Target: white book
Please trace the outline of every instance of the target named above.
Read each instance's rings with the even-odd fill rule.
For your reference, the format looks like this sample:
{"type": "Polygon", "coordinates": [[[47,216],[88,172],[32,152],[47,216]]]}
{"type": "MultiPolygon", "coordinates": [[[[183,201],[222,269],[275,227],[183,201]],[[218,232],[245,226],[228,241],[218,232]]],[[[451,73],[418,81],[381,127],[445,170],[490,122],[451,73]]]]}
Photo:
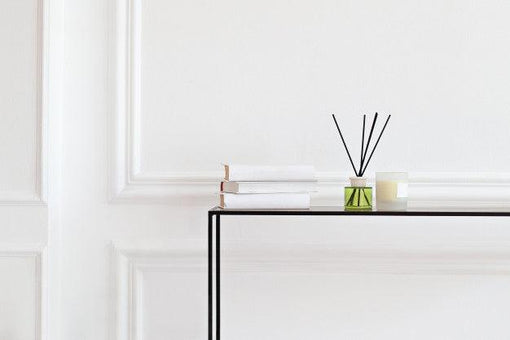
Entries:
{"type": "Polygon", "coordinates": [[[307,193],[317,191],[317,181],[299,182],[233,182],[225,181],[221,182],[220,189],[222,192],[231,193],[307,193]]]}
{"type": "Polygon", "coordinates": [[[222,193],[220,196],[220,207],[226,209],[310,209],[310,194],[306,193],[283,193],[261,194],[242,194],[222,193]]]}
{"type": "Polygon", "coordinates": [[[313,166],[302,165],[286,166],[261,166],[239,165],[224,165],[225,171],[225,181],[314,181],[315,172],[313,166]]]}

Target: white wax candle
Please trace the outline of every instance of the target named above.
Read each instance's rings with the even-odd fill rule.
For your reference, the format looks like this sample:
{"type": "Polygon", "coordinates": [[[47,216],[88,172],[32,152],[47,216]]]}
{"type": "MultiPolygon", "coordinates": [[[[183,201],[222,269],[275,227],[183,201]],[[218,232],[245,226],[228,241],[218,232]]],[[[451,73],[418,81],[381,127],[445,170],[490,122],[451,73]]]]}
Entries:
{"type": "Polygon", "coordinates": [[[376,181],[377,195],[378,193],[377,199],[383,201],[390,201],[388,202],[394,201],[397,197],[398,186],[398,182],[389,180],[385,181],[386,180],[379,180],[381,181],[376,181]]]}
{"type": "Polygon", "coordinates": [[[376,173],[376,201],[378,210],[405,210],[407,207],[407,174],[403,173],[376,173]]]}

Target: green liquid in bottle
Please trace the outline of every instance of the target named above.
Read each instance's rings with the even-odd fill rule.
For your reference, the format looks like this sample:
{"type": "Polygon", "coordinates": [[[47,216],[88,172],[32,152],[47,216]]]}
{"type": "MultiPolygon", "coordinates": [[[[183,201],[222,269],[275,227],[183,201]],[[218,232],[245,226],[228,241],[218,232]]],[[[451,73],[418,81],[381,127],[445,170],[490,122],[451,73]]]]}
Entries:
{"type": "Polygon", "coordinates": [[[345,210],[372,210],[372,187],[345,187],[344,192],[344,204],[345,210]]]}

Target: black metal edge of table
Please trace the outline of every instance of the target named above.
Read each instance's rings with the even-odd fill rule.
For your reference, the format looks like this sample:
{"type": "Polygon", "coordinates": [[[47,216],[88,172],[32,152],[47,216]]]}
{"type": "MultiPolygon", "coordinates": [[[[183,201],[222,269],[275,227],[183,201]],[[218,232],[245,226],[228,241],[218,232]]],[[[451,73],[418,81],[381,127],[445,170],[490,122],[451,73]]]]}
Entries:
{"type": "Polygon", "coordinates": [[[243,216],[241,215],[260,216],[403,216],[472,217],[510,217],[510,210],[492,209],[483,209],[477,210],[463,209],[455,210],[439,209],[435,210],[431,209],[421,209],[401,211],[379,211],[375,210],[357,211],[351,211],[338,207],[314,207],[310,209],[296,210],[255,210],[251,209],[235,210],[223,209],[218,207],[214,207],[208,211],[208,340],[213,340],[213,333],[216,333],[216,340],[220,340],[220,223],[221,215],[243,216]],[[213,314],[216,314],[216,332],[213,332],[213,314]],[[213,292],[213,277],[214,275],[216,284],[215,292],[213,292]],[[215,294],[216,305],[215,312],[213,312],[213,302],[215,294]],[[215,259],[215,273],[213,274],[213,256],[215,259]],[[213,235],[213,223],[215,228],[215,232],[213,235]],[[216,244],[213,250],[213,243],[216,244]]]}

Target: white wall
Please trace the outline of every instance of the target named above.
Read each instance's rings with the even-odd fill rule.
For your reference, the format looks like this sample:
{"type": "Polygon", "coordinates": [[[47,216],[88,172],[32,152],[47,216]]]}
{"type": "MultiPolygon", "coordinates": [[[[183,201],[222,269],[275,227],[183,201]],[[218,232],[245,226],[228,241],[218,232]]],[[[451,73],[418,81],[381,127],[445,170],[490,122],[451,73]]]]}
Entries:
{"type": "MultiPolygon", "coordinates": [[[[2,53],[0,68],[11,76],[0,79],[1,139],[0,199],[10,204],[0,208],[0,235],[6,244],[0,250],[0,339],[204,339],[206,332],[205,230],[207,210],[215,204],[220,162],[271,163],[314,163],[322,188],[314,203],[341,204],[341,191],[350,170],[329,114],[336,112],[351,144],[358,140],[362,114],[377,112],[394,115],[369,171],[403,170],[410,171],[412,204],[510,207],[510,182],[507,125],[510,39],[509,4],[504,1],[260,1],[256,2],[131,0],[48,0],[3,3],[1,41],[12,53],[2,53]],[[26,206],[45,201],[44,173],[48,171],[48,206],[26,206]],[[37,31],[35,12],[40,14],[44,31],[37,31]],[[22,318],[38,329],[30,333],[23,327],[22,318]],[[36,63],[40,51],[47,62],[36,63]],[[3,306],[19,309],[7,314],[3,306]],[[43,248],[48,241],[47,265],[43,248]]],[[[228,217],[223,222],[224,249],[223,311],[224,339],[508,339],[508,269],[510,265],[508,222],[502,218],[247,218],[228,217]]]]}
{"type": "Polygon", "coordinates": [[[260,1],[240,4],[234,1],[205,2],[149,1],[133,1],[131,26],[133,30],[132,56],[133,94],[135,99],[133,128],[138,129],[139,169],[144,174],[217,170],[218,160],[274,163],[313,162],[320,171],[348,170],[329,113],[337,114],[352,143],[360,139],[361,114],[378,112],[395,115],[371,169],[400,168],[415,172],[435,171],[506,171],[508,159],[502,156],[506,150],[506,127],[510,122],[506,114],[510,103],[505,90],[510,84],[510,72],[504,65],[510,54],[506,18],[510,5],[504,1],[475,2],[455,1],[432,1],[425,3],[402,1],[291,1],[260,1]]]}

